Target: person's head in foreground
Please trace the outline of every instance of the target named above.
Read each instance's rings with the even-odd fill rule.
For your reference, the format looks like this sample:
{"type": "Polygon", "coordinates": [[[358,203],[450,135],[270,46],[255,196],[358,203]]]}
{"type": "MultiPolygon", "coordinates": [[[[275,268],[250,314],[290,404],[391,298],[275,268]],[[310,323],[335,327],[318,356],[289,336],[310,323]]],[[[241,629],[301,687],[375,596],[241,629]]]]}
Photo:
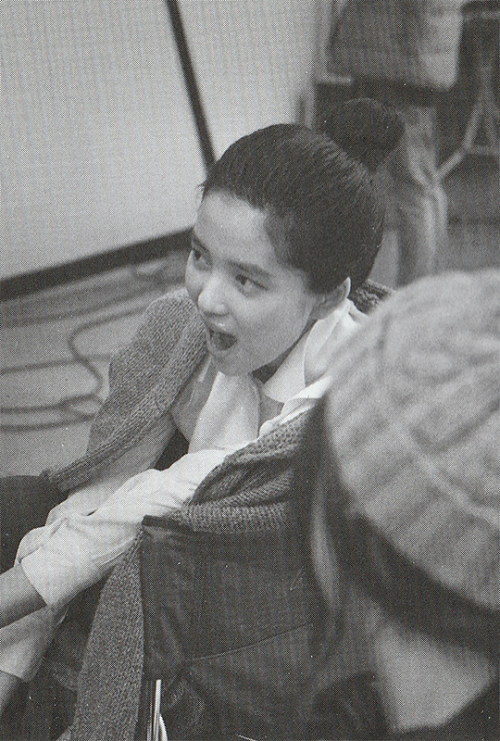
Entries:
{"type": "Polygon", "coordinates": [[[368,99],[359,99],[339,106],[332,118],[330,134],[335,140],[296,124],[277,124],[257,131],[236,141],[213,166],[203,186],[202,200],[191,237],[192,247],[186,270],[186,286],[206,326],[209,350],[219,370],[229,375],[253,372],[277,363],[316,320],[325,317],[368,277],[379,249],[383,233],[384,211],[371,178],[375,169],[395,146],[403,131],[402,119],[397,112],[368,99]]]}
{"type": "Polygon", "coordinates": [[[322,623],[323,636],[342,620],[342,584],[355,584],[363,596],[361,602],[367,636],[374,649],[380,691],[393,738],[466,739],[498,738],[498,658],[500,621],[500,271],[491,270],[468,274],[458,273],[422,280],[391,296],[344,348],[332,370],[332,386],[322,407],[317,409],[306,443],[300,505],[301,526],[325,608],[322,623]]]}

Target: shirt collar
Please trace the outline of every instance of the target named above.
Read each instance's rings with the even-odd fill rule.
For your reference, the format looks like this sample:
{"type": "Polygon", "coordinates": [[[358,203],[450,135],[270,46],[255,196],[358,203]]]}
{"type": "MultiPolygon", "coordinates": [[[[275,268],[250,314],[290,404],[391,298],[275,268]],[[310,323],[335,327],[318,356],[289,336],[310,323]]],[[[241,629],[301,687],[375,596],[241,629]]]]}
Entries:
{"type": "Polygon", "coordinates": [[[347,298],[325,318],[317,321],[312,327],[301,339],[289,354],[272,377],[262,387],[263,392],[266,396],[279,402],[283,403],[323,376],[327,369],[329,360],[332,354],[333,344],[337,345],[340,340],[352,334],[364,317],[347,298]]]}

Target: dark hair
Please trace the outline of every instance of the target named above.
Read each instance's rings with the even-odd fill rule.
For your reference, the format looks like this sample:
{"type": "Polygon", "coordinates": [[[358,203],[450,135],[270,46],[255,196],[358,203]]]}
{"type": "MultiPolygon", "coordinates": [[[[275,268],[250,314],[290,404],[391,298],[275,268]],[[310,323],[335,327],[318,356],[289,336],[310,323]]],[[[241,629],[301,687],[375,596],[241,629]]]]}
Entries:
{"type": "Polygon", "coordinates": [[[333,116],[329,132],[334,138],[296,124],[277,124],[259,130],[236,141],[213,166],[203,186],[203,198],[213,191],[223,191],[267,213],[266,229],[279,257],[308,275],[310,289],[319,293],[331,290],[350,277],[354,288],[358,287],[368,276],[380,247],[383,232],[384,212],[371,176],[375,169],[395,145],[403,130],[402,120],[397,112],[368,99],[360,99],[343,104],[333,116]]]}

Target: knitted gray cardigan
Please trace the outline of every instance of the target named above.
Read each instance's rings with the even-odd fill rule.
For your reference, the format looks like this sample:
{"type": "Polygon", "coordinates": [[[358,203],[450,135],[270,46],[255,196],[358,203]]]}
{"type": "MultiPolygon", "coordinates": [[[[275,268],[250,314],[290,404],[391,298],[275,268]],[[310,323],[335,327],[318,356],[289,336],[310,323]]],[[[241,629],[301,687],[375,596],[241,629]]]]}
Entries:
{"type": "MultiPolygon", "coordinates": [[[[110,372],[110,395],[93,424],[87,455],[69,466],[47,474],[61,489],[69,489],[96,476],[106,463],[116,460],[128,449],[169,409],[206,353],[203,330],[195,309],[184,292],[176,292],[154,302],[134,339],[112,362],[110,372]]],[[[77,706],[71,734],[72,741],[132,741],[138,717],[143,661],[143,618],[138,555],[140,544],[140,534],[134,545],[110,576],[102,593],[79,679],[77,706]]],[[[309,415],[305,414],[231,455],[204,479],[189,505],[172,513],[168,518],[175,522],[183,523],[193,531],[214,532],[254,532],[273,531],[278,536],[284,533],[290,521],[290,493],[293,487],[293,473],[300,450],[301,433],[309,415]]],[[[361,311],[369,311],[388,291],[368,282],[351,297],[361,311]]]]}
{"type": "MultiPolygon", "coordinates": [[[[97,478],[105,471],[107,465],[115,462],[128,450],[138,443],[142,438],[169,410],[207,353],[203,326],[196,309],[184,289],[178,289],[153,302],[147,310],[143,321],[131,342],[113,357],[109,371],[109,395],[93,421],[86,454],[65,467],[45,471],[44,475],[63,492],[68,491],[97,478]]],[[[368,281],[350,296],[357,308],[366,313],[388,294],[388,289],[368,281]]]]}
{"type": "Polygon", "coordinates": [[[44,472],[51,482],[62,491],[67,491],[97,478],[105,472],[106,466],[116,461],[128,450],[138,443],[147,431],[153,427],[168,411],[206,354],[204,330],[195,307],[184,290],[177,290],[153,302],[146,311],[144,319],[131,342],[113,357],[109,371],[109,396],[97,414],[92,424],[88,446],[84,456],[65,467],[44,472]]]}

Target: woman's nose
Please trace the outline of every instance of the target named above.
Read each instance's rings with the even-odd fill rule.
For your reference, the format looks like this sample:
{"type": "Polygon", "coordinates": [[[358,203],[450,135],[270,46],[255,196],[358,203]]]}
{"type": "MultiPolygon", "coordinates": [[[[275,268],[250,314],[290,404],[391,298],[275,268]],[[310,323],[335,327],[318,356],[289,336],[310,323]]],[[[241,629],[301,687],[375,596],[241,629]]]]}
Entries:
{"type": "Polygon", "coordinates": [[[213,273],[203,280],[197,300],[198,309],[204,314],[209,315],[224,315],[227,311],[224,295],[224,289],[221,279],[213,273]]]}

